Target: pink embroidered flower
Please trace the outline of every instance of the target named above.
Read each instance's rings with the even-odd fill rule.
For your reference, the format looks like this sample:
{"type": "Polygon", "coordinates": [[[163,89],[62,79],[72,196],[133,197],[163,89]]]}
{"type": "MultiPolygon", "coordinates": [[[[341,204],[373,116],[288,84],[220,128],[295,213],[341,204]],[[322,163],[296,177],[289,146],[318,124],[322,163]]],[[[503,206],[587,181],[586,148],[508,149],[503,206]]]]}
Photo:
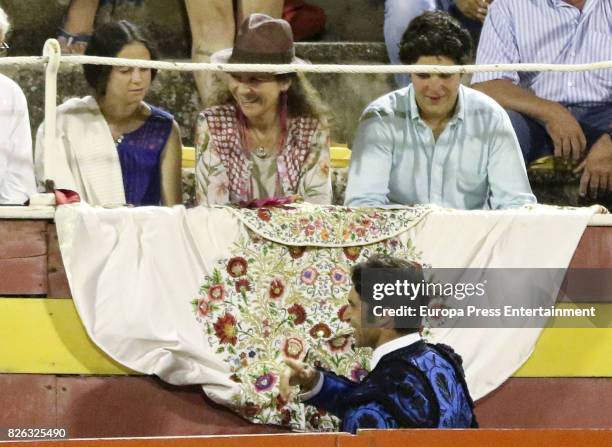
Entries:
{"type": "Polygon", "coordinates": [[[336,267],[331,270],[330,274],[332,282],[337,285],[344,284],[346,281],[348,277],[346,272],[343,268],[339,267],[336,267]]]}
{"type": "Polygon", "coordinates": [[[300,277],[302,283],[309,285],[313,284],[316,280],[318,276],[318,274],[317,270],[313,267],[308,267],[302,271],[300,277]]]}
{"type": "Polygon", "coordinates": [[[288,309],[288,313],[293,317],[293,324],[298,325],[303,324],[306,318],[306,312],[304,308],[304,307],[299,304],[294,304],[288,309]]]}
{"type": "Polygon", "coordinates": [[[197,305],[197,312],[200,317],[204,317],[208,315],[211,311],[210,299],[206,296],[207,297],[202,297],[198,300],[197,305]]]}
{"type": "Polygon", "coordinates": [[[302,340],[296,337],[290,337],[285,340],[282,350],[286,357],[295,359],[299,359],[302,354],[304,350],[304,344],[302,340]]]}
{"type": "Polygon", "coordinates": [[[227,271],[230,275],[235,278],[245,275],[247,271],[248,264],[245,258],[239,257],[232,257],[228,262],[227,267],[227,271]]]}
{"type": "Polygon", "coordinates": [[[304,228],[304,232],[306,236],[311,236],[315,233],[316,229],[314,225],[310,224],[304,228]]]}
{"type": "Polygon", "coordinates": [[[300,218],[298,222],[299,222],[300,226],[305,226],[309,224],[311,220],[305,217],[301,217],[303,218],[300,218]]]}
{"type": "Polygon", "coordinates": [[[345,257],[352,261],[353,261],[357,260],[361,252],[361,247],[357,246],[353,246],[355,247],[345,247],[343,250],[345,257]]]}
{"type": "Polygon", "coordinates": [[[237,335],[236,318],[231,314],[227,313],[217,319],[213,326],[216,334],[220,341],[220,343],[224,343],[228,344],[235,345],[237,341],[237,335]]]}
{"type": "Polygon", "coordinates": [[[224,299],[224,286],[221,284],[215,284],[209,287],[208,296],[212,301],[220,301],[224,299]]]}
{"type": "Polygon", "coordinates": [[[269,290],[269,294],[272,299],[276,299],[280,298],[283,294],[285,290],[285,286],[284,282],[280,279],[278,278],[273,280],[270,284],[269,290]]]}
{"type": "Polygon", "coordinates": [[[360,365],[356,365],[351,371],[350,374],[352,379],[356,382],[360,382],[368,375],[368,371],[360,365]]]}
{"type": "Polygon", "coordinates": [[[327,338],[331,336],[331,330],[329,326],[327,324],[323,323],[318,323],[311,328],[309,332],[312,337],[315,338],[327,338]]]}
{"type": "Polygon", "coordinates": [[[328,341],[328,345],[331,351],[335,351],[336,352],[340,351],[344,351],[348,348],[349,344],[349,336],[340,336],[328,341]]]}
{"type": "Polygon", "coordinates": [[[276,376],[271,373],[267,373],[260,376],[256,379],[255,384],[255,389],[259,392],[263,392],[268,391],[273,388],[276,382],[276,376]]]}
{"type": "Polygon", "coordinates": [[[237,281],[235,285],[237,293],[245,293],[251,290],[251,288],[249,280],[245,278],[242,278],[237,281]]]}

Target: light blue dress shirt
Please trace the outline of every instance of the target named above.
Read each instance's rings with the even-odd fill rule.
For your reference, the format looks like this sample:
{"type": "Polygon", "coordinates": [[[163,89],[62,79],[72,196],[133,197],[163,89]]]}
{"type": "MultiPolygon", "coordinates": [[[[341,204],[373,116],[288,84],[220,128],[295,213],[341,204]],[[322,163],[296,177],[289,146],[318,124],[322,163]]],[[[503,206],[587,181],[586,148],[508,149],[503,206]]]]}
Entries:
{"type": "Polygon", "coordinates": [[[436,141],[432,131],[419,116],[412,85],[383,96],[369,105],[363,113],[353,146],[345,204],[358,207],[394,205],[432,204],[459,209],[499,209],[516,207],[537,202],[530,188],[522,155],[508,115],[494,100],[479,92],[461,85],[459,89],[456,112],[436,141]]]}
{"type": "MultiPolygon", "coordinates": [[[[562,0],[496,0],[490,3],[478,46],[476,64],[528,63],[580,64],[612,60],[612,0],[586,0],[582,11],[562,0]]],[[[507,79],[538,96],[567,105],[589,106],[593,105],[612,104],[612,69],[575,72],[489,72],[476,73],[472,79],[472,84],[498,79],[507,79]]]]}

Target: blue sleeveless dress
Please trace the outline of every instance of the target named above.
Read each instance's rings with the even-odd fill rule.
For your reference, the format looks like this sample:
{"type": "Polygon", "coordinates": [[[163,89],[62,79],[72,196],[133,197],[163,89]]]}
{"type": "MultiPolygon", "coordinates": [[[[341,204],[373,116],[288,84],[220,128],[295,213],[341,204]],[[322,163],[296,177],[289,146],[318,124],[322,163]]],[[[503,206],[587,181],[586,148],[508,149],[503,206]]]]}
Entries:
{"type": "Polygon", "coordinates": [[[173,116],[162,109],[149,105],[151,109],[151,114],[142,126],[132,132],[125,134],[117,147],[122,172],[125,194],[127,203],[137,206],[150,205],[161,205],[161,155],[171,133],[173,124],[173,116]]]}

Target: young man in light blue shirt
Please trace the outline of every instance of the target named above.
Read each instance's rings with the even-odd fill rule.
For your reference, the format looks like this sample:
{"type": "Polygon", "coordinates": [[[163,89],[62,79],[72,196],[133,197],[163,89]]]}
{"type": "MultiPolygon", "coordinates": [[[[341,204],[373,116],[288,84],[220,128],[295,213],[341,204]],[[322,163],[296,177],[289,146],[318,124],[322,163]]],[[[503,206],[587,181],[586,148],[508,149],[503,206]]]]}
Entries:
{"type": "MultiPolygon", "coordinates": [[[[354,143],[345,202],[349,206],[372,206],[430,204],[459,209],[499,209],[516,207],[537,202],[531,191],[519,145],[507,113],[497,103],[487,96],[460,84],[460,74],[411,74],[412,83],[409,87],[392,92],[371,103],[364,111],[354,143]]],[[[432,11],[423,14],[412,21],[402,38],[400,56],[404,64],[430,65],[449,65],[464,64],[469,57],[472,49],[471,37],[467,31],[446,12],[432,11]]]]}

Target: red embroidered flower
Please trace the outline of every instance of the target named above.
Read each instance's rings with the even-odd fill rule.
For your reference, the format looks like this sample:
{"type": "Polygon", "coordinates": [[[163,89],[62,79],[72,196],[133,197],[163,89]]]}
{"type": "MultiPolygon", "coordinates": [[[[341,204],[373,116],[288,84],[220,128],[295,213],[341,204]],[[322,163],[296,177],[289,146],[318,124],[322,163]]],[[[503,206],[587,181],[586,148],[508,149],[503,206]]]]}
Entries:
{"type": "Polygon", "coordinates": [[[289,314],[293,316],[293,324],[298,325],[303,324],[306,318],[306,312],[304,308],[304,307],[299,304],[294,304],[287,310],[289,314]]]}
{"type": "Polygon", "coordinates": [[[327,324],[323,323],[318,323],[310,329],[309,334],[314,338],[327,338],[331,336],[331,330],[329,326],[327,324]]]}
{"type": "Polygon", "coordinates": [[[299,223],[301,226],[305,226],[309,224],[310,223],[310,219],[306,218],[307,217],[303,217],[299,219],[299,223]]]}
{"type": "Polygon", "coordinates": [[[357,260],[361,252],[361,247],[357,246],[353,247],[345,247],[343,250],[344,254],[349,260],[353,261],[357,260]]]}
{"type": "Polygon", "coordinates": [[[287,426],[290,424],[291,420],[291,411],[287,408],[285,408],[281,410],[282,419],[281,420],[281,425],[287,426]]]}
{"type": "Polygon", "coordinates": [[[305,247],[294,246],[290,246],[292,247],[289,247],[289,253],[292,258],[295,259],[301,258],[305,252],[305,247]]]}
{"type": "Polygon", "coordinates": [[[245,278],[242,278],[237,281],[235,285],[237,293],[245,293],[251,290],[250,282],[245,278]]]}
{"type": "Polygon", "coordinates": [[[197,312],[199,316],[204,317],[210,313],[211,309],[210,303],[210,299],[207,297],[203,297],[198,300],[197,305],[197,312]]]}
{"type": "Polygon", "coordinates": [[[348,319],[346,315],[346,312],[348,308],[348,305],[344,304],[337,312],[337,315],[340,320],[343,321],[348,321],[348,319]]]}
{"type": "Polygon", "coordinates": [[[343,351],[348,347],[349,343],[349,336],[340,336],[328,341],[328,345],[331,351],[343,351]]]}
{"type": "Polygon", "coordinates": [[[248,402],[243,408],[243,412],[246,417],[253,417],[260,413],[261,411],[261,407],[251,402],[248,402]]]}
{"type": "Polygon", "coordinates": [[[283,351],[286,357],[295,359],[299,359],[304,350],[304,345],[302,340],[296,337],[291,337],[286,339],[283,345],[283,351]]]}
{"type": "Polygon", "coordinates": [[[286,399],[284,399],[280,394],[276,396],[275,401],[275,406],[277,410],[280,410],[288,403],[286,399]]]}
{"type": "Polygon", "coordinates": [[[212,301],[220,301],[224,299],[224,286],[221,284],[215,284],[209,287],[208,296],[212,301]]]}
{"type": "Polygon", "coordinates": [[[220,343],[229,343],[227,344],[235,345],[237,341],[237,333],[236,320],[234,316],[228,313],[227,313],[217,319],[213,326],[216,334],[220,341],[220,343]]]}
{"type": "Polygon", "coordinates": [[[272,214],[270,210],[263,208],[259,208],[257,212],[257,216],[262,220],[266,222],[270,221],[272,214]]]}
{"type": "Polygon", "coordinates": [[[301,272],[300,278],[302,283],[309,285],[313,284],[316,280],[318,276],[318,274],[317,270],[313,267],[308,267],[301,272]]]}
{"type": "Polygon", "coordinates": [[[310,224],[304,228],[304,232],[306,235],[307,236],[311,236],[315,233],[316,229],[316,228],[314,225],[310,224]]]}
{"type": "Polygon", "coordinates": [[[257,378],[254,385],[256,390],[259,392],[264,392],[272,389],[276,382],[276,376],[270,372],[266,374],[262,375],[257,378]]]}
{"type": "Polygon", "coordinates": [[[246,274],[248,265],[247,261],[241,257],[233,257],[228,261],[227,268],[227,272],[234,278],[242,276],[246,274]]]}
{"type": "Polygon", "coordinates": [[[280,298],[283,294],[285,289],[285,286],[282,280],[278,278],[273,280],[270,284],[269,290],[269,294],[272,299],[276,299],[280,298]]]}

